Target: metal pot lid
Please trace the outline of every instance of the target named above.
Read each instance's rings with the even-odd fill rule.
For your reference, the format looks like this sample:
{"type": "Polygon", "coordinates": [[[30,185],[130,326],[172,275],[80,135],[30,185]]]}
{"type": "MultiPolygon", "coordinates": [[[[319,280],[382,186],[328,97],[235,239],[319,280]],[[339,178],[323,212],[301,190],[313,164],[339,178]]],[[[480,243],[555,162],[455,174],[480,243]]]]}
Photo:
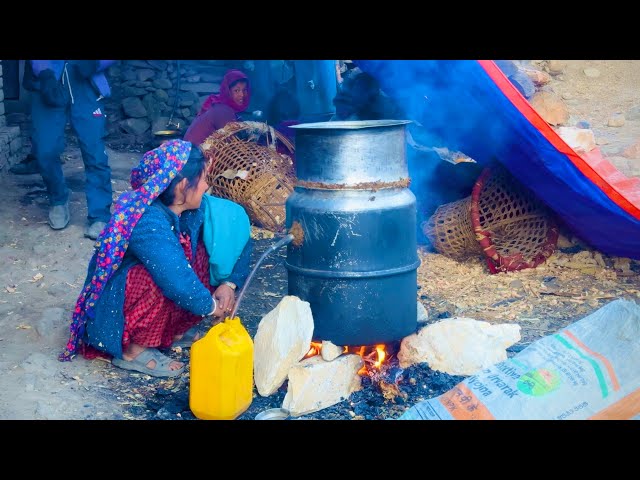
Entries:
{"type": "Polygon", "coordinates": [[[355,120],[351,121],[337,121],[319,122],[298,124],[296,125],[291,125],[290,128],[297,129],[358,129],[376,127],[394,126],[405,125],[413,122],[410,120],[355,120]]]}

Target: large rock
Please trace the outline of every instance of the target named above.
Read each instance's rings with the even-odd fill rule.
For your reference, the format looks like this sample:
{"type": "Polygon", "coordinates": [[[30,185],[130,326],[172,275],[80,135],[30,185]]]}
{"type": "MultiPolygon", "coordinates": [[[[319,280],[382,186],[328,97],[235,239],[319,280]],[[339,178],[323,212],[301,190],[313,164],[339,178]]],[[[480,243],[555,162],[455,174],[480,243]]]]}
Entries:
{"type": "Polygon", "coordinates": [[[148,92],[145,90],[147,89],[130,86],[123,86],[122,89],[122,95],[126,97],[134,97],[143,95],[148,92]]]}
{"type": "Polygon", "coordinates": [[[543,86],[549,83],[551,79],[550,75],[546,72],[540,70],[532,69],[527,68],[522,71],[528,76],[535,86],[543,86]]]}
{"type": "Polygon", "coordinates": [[[143,97],[142,101],[141,101],[147,113],[147,116],[152,122],[160,116],[162,111],[161,105],[161,101],[157,99],[153,93],[149,93],[143,97]]]}
{"type": "Polygon", "coordinates": [[[159,101],[164,102],[168,102],[169,98],[169,97],[166,91],[159,89],[155,91],[154,94],[158,100],[159,101]]]}
{"type": "Polygon", "coordinates": [[[127,82],[135,81],[137,77],[134,69],[127,68],[122,71],[121,78],[121,83],[125,84],[127,82]]]}
{"type": "Polygon", "coordinates": [[[122,101],[122,105],[124,113],[129,117],[136,118],[141,118],[147,116],[147,111],[141,100],[137,97],[127,97],[122,101]]]}
{"type": "Polygon", "coordinates": [[[155,71],[151,69],[140,69],[136,71],[137,80],[141,82],[145,82],[151,79],[155,76],[155,71]]]}
{"type": "Polygon", "coordinates": [[[156,88],[161,89],[168,90],[172,88],[173,84],[170,79],[164,78],[159,78],[154,80],[152,84],[156,88]]]}
{"type": "Polygon", "coordinates": [[[282,408],[289,410],[290,414],[294,417],[318,411],[336,404],[348,398],[352,393],[361,389],[361,378],[358,373],[365,363],[359,355],[342,355],[333,361],[328,362],[318,355],[307,359],[293,366],[289,372],[289,380],[287,393],[283,401],[282,408]]]}
{"type": "Polygon", "coordinates": [[[478,321],[470,318],[456,317],[432,324],[407,337],[402,340],[398,357],[401,368],[406,368],[412,364],[426,362],[431,369],[440,371],[453,375],[473,375],[482,369],[507,359],[506,348],[520,340],[520,326],[516,324],[505,324],[493,325],[483,321],[478,321]]]}
{"type": "Polygon", "coordinates": [[[119,123],[121,129],[127,133],[136,135],[140,135],[145,132],[150,128],[150,123],[146,120],[139,118],[129,118],[119,123]]]}
{"type": "Polygon", "coordinates": [[[549,60],[547,64],[547,68],[550,74],[553,75],[559,75],[563,73],[567,66],[567,63],[563,61],[557,60],[549,60]]]}
{"type": "Polygon", "coordinates": [[[297,297],[288,295],[283,298],[277,306],[260,321],[254,340],[254,381],[259,394],[263,396],[268,396],[274,393],[286,380],[290,368],[304,357],[310,348],[314,326],[312,314],[309,303],[301,300],[297,297]]]}
{"type": "Polygon", "coordinates": [[[536,90],[535,86],[533,82],[524,72],[519,71],[509,77],[509,79],[513,85],[517,88],[524,97],[528,99],[530,98],[535,94],[536,90]]]}
{"type": "Polygon", "coordinates": [[[553,92],[545,91],[538,91],[530,100],[531,105],[546,122],[554,126],[562,125],[566,123],[569,118],[569,113],[567,108],[561,97],[553,92]]]}

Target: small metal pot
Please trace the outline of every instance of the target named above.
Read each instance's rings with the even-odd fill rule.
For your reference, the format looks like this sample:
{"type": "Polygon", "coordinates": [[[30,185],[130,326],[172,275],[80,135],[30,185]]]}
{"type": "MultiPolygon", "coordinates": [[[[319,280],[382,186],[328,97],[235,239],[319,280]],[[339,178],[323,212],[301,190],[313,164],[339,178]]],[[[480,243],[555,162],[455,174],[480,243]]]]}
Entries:
{"type": "Polygon", "coordinates": [[[290,418],[290,413],[288,410],[281,408],[271,408],[273,409],[268,409],[256,415],[255,420],[286,420],[290,418]]]}
{"type": "Polygon", "coordinates": [[[154,132],[154,135],[158,136],[169,137],[173,137],[181,135],[181,131],[180,130],[168,129],[164,129],[166,130],[161,130],[154,132]]]}
{"type": "Polygon", "coordinates": [[[178,139],[182,139],[182,131],[177,129],[166,129],[153,132],[153,137],[150,143],[150,148],[155,148],[159,146],[163,143],[170,140],[178,139]]]}

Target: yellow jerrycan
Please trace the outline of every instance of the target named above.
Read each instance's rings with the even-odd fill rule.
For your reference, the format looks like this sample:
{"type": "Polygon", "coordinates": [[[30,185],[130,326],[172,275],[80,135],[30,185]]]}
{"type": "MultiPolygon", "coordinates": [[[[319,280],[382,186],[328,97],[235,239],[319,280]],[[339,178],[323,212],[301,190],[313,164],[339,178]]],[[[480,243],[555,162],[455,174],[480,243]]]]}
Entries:
{"type": "Polygon", "coordinates": [[[191,350],[190,390],[189,397],[190,409],[197,418],[207,420],[233,420],[246,411],[253,401],[253,360],[254,348],[252,339],[237,316],[232,319],[227,317],[225,321],[212,327],[204,337],[193,343],[191,350]]]}

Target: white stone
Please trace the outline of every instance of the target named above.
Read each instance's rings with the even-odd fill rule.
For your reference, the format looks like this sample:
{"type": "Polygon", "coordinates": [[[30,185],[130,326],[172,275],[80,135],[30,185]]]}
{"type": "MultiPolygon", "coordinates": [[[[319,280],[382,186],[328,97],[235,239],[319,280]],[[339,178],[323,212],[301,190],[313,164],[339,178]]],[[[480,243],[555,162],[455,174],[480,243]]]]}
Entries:
{"type": "Polygon", "coordinates": [[[420,324],[428,323],[429,319],[427,310],[426,309],[423,304],[419,301],[417,303],[417,323],[420,324]]]}
{"type": "Polygon", "coordinates": [[[322,341],[321,350],[321,354],[322,358],[326,361],[331,361],[335,359],[341,355],[344,351],[344,347],[334,345],[331,341],[322,341]]]}
{"type": "Polygon", "coordinates": [[[589,129],[583,129],[575,127],[567,127],[561,126],[556,129],[559,136],[576,152],[588,152],[594,149],[596,145],[595,137],[593,131],[589,129]]]}
{"type": "Polygon", "coordinates": [[[365,363],[359,355],[348,354],[342,355],[332,362],[328,362],[318,355],[304,360],[291,368],[289,372],[288,390],[283,401],[282,408],[287,409],[294,417],[318,411],[336,404],[348,398],[352,393],[361,389],[361,378],[357,373],[365,363]]]}
{"type": "Polygon", "coordinates": [[[312,338],[314,325],[312,314],[309,303],[301,300],[295,296],[285,296],[275,308],[271,311],[260,321],[254,340],[254,379],[259,395],[268,396],[274,393],[284,382],[287,378],[287,374],[292,365],[296,364],[309,350],[312,338]]]}
{"type": "Polygon", "coordinates": [[[401,347],[398,356],[401,368],[406,368],[412,364],[424,362],[428,363],[430,368],[454,375],[473,375],[483,368],[507,360],[506,348],[520,340],[520,326],[516,324],[503,324],[493,325],[486,322],[464,317],[455,317],[432,324],[422,329],[417,333],[404,338],[401,343],[401,347]]]}

